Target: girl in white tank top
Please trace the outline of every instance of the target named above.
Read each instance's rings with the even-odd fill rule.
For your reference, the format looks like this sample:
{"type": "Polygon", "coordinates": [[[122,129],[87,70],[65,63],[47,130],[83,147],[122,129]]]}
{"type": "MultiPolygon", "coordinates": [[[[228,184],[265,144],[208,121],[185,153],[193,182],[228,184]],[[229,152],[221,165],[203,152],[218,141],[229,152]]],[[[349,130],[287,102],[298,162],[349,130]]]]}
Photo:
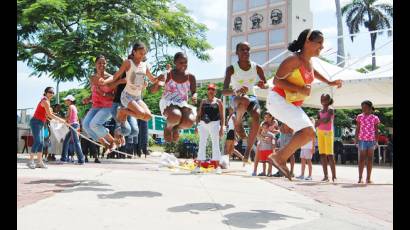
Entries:
{"type": "Polygon", "coordinates": [[[133,46],[132,53],[129,57],[129,59],[124,61],[119,70],[115,73],[113,77],[101,82],[103,84],[107,84],[119,81],[121,81],[121,76],[125,71],[126,75],[126,85],[121,95],[121,103],[125,108],[120,109],[117,114],[117,120],[124,123],[128,115],[134,116],[135,118],[147,121],[152,118],[151,112],[147,106],[141,99],[142,92],[146,85],[145,77],[155,84],[158,84],[158,79],[153,76],[146,62],[143,61],[145,57],[146,51],[145,44],[138,42],[133,46]]]}

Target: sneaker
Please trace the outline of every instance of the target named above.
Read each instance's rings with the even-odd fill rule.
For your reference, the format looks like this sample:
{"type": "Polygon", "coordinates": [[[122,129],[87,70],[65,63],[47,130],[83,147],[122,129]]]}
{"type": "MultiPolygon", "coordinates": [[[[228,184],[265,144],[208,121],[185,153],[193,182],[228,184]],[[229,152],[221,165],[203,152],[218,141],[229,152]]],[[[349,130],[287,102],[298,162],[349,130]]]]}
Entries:
{"type": "Polygon", "coordinates": [[[312,177],[310,176],[306,177],[305,180],[307,180],[311,181],[312,179],[312,177]]]}
{"type": "Polygon", "coordinates": [[[257,175],[259,176],[266,176],[266,174],[262,172],[257,175]]]}
{"type": "Polygon", "coordinates": [[[31,169],[35,169],[36,167],[34,161],[32,160],[33,161],[29,161],[27,164],[27,166],[31,169]]]}
{"type": "Polygon", "coordinates": [[[254,173],[253,171],[252,176],[256,176],[257,175],[255,171],[254,173]]]}
{"type": "Polygon", "coordinates": [[[42,168],[47,169],[48,168],[46,164],[42,161],[39,162],[38,161],[35,167],[38,168],[42,168]]]}
{"type": "Polygon", "coordinates": [[[218,174],[222,174],[222,170],[221,167],[217,167],[216,170],[216,172],[214,173],[218,174]]]}
{"type": "Polygon", "coordinates": [[[95,158],[94,163],[101,163],[101,160],[100,162],[98,158],[95,158]]]}
{"type": "Polygon", "coordinates": [[[193,170],[190,172],[195,174],[196,173],[201,173],[200,167],[197,166],[194,170],[193,170]]]}
{"type": "MultiPolygon", "coordinates": [[[[306,178],[303,175],[300,175],[300,176],[296,177],[296,179],[304,180],[306,178]]],[[[307,177],[306,177],[307,178],[307,177]]]]}
{"type": "Polygon", "coordinates": [[[80,165],[84,165],[86,163],[82,162],[79,162],[76,164],[80,165]]]}

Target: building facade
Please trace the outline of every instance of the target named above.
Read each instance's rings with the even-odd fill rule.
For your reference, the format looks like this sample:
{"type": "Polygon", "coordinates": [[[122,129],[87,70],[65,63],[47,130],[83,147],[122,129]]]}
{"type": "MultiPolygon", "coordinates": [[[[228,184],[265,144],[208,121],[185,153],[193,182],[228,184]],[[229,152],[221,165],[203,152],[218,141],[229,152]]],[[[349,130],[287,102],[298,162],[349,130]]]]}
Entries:
{"type": "MultiPolygon", "coordinates": [[[[261,65],[266,63],[271,59],[286,50],[289,43],[297,38],[300,32],[307,28],[313,28],[313,16],[310,10],[310,0],[228,0],[227,19],[228,23],[227,36],[227,49],[226,62],[227,66],[237,61],[237,56],[235,53],[237,43],[244,41],[250,42],[251,47],[251,60],[261,65]]],[[[264,66],[265,71],[270,71],[286,57],[283,55],[275,60],[271,64],[264,66]]]]}

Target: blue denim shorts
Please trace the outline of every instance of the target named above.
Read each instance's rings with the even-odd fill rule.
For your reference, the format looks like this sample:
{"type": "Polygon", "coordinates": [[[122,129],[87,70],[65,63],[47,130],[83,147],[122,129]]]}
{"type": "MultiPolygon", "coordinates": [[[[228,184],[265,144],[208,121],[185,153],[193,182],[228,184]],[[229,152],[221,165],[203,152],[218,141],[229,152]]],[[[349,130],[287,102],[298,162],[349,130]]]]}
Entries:
{"type": "Polygon", "coordinates": [[[374,149],[375,145],[376,147],[376,142],[374,141],[361,141],[360,139],[359,144],[359,150],[361,150],[374,149]]]}
{"type": "Polygon", "coordinates": [[[139,96],[134,96],[128,93],[124,90],[123,90],[121,94],[121,98],[120,98],[122,106],[125,106],[123,107],[128,108],[128,106],[129,102],[134,101],[138,102],[137,101],[141,100],[141,97],[139,96]]]}
{"type": "MultiPolygon", "coordinates": [[[[259,109],[259,102],[256,96],[252,95],[248,95],[250,103],[247,109],[247,111],[250,111],[255,107],[253,106],[257,106],[259,109]]],[[[234,95],[232,96],[230,96],[230,107],[232,107],[236,112],[237,108],[235,107],[234,100],[236,96],[234,95]]]]}

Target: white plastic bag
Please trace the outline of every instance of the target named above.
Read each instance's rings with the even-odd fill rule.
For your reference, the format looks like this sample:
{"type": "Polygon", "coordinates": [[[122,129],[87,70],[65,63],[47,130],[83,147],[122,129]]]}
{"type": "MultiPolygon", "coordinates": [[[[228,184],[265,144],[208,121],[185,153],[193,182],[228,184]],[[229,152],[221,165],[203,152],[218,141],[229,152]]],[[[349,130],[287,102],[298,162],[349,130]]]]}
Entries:
{"type": "Polygon", "coordinates": [[[160,163],[161,165],[167,167],[175,167],[179,166],[179,162],[177,158],[172,154],[164,153],[163,152],[161,156],[160,163]]]}
{"type": "Polygon", "coordinates": [[[57,140],[59,140],[64,139],[69,131],[69,128],[64,124],[53,119],[53,120],[50,121],[50,129],[52,133],[53,133],[57,140]]]}

